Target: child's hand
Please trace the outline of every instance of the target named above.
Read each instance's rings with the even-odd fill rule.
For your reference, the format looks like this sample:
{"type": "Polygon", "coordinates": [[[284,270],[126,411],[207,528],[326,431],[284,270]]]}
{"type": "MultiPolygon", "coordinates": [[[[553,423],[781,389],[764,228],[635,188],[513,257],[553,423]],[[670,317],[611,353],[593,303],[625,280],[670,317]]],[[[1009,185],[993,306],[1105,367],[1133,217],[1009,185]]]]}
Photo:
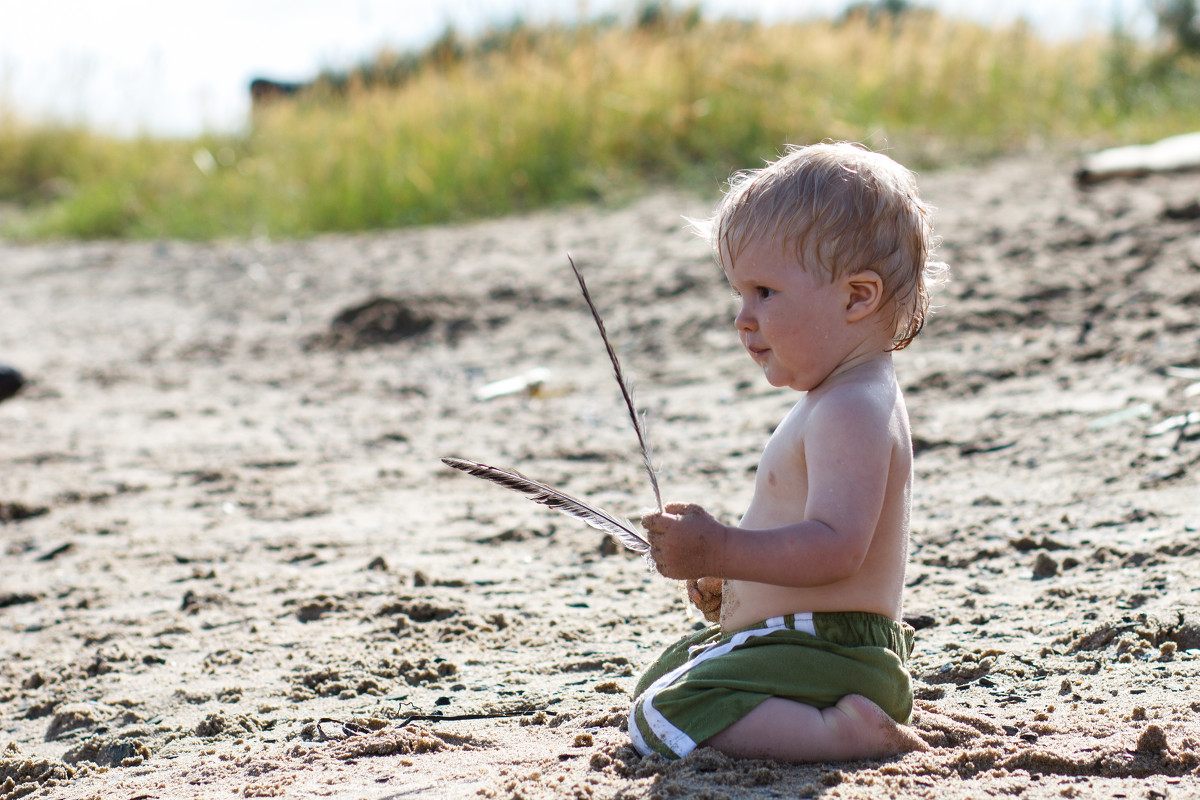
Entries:
{"type": "Polygon", "coordinates": [[[719,622],[723,591],[723,582],[720,578],[705,577],[685,581],[689,600],[696,608],[700,610],[707,621],[714,622],[719,622]]]}
{"type": "Polygon", "coordinates": [[[651,556],[658,571],[665,577],[677,579],[695,579],[716,575],[722,559],[728,529],[696,504],[673,503],[667,505],[665,511],[648,514],[640,520],[648,532],[651,556]]]}

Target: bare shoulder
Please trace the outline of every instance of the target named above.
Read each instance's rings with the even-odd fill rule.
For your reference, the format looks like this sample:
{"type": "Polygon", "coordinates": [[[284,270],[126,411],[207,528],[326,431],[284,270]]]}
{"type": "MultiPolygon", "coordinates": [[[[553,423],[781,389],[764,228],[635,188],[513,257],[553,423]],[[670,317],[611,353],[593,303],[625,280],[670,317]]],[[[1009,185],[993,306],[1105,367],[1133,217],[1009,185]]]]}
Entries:
{"type": "Polygon", "coordinates": [[[905,416],[902,396],[898,389],[894,375],[866,375],[841,382],[810,395],[808,409],[811,424],[819,428],[834,429],[873,427],[891,427],[899,416],[905,416]]]}

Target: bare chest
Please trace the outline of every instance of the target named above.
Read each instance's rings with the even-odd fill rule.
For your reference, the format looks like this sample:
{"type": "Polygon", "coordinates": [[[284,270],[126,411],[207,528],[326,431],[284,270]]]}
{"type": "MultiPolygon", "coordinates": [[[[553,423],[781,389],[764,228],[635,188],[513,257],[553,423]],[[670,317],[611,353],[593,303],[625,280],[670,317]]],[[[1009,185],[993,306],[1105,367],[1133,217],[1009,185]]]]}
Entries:
{"type": "Polygon", "coordinates": [[[740,525],[746,528],[761,528],[787,524],[803,518],[809,485],[803,438],[803,416],[793,412],[780,424],[765,447],[756,472],[754,496],[740,525]]]}

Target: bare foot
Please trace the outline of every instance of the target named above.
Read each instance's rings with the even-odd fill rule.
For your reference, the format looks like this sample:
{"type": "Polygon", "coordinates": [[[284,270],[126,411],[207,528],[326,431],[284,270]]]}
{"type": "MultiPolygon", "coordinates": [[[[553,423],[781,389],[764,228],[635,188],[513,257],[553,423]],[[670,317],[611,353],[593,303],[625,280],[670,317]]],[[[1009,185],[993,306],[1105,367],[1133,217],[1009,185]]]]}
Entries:
{"type": "Polygon", "coordinates": [[[929,750],[928,745],[908,726],[899,724],[876,704],[862,695],[848,695],[840,700],[833,709],[845,715],[852,735],[864,747],[871,743],[877,747],[876,751],[863,753],[859,758],[881,758],[908,752],[929,750]]]}
{"type": "Polygon", "coordinates": [[[709,739],[704,743],[734,757],[765,758],[794,762],[843,761],[884,758],[911,751],[928,749],[927,745],[907,727],[898,724],[876,704],[861,695],[849,695],[830,708],[822,709],[777,697],[769,698],[742,719],[709,739]]]}

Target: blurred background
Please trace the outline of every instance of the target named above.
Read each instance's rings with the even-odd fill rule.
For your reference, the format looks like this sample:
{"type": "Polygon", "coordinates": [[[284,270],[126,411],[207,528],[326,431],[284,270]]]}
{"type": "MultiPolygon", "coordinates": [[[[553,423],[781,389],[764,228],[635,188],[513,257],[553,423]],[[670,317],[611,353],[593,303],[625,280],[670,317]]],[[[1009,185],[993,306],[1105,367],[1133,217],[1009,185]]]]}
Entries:
{"type": "Polygon", "coordinates": [[[831,138],[861,140],[919,168],[963,163],[1032,150],[1064,154],[1200,129],[1200,34],[1196,0],[959,0],[630,2],[619,0],[385,0],[175,3],[0,0],[0,233],[8,237],[285,236],[465,219],[581,200],[615,199],[663,182],[714,192],[731,171],[773,156],[784,143],[831,138]]]}
{"type": "MultiPolygon", "coordinates": [[[[468,37],[521,20],[533,25],[550,21],[568,24],[607,14],[631,13],[637,6],[617,0],[431,0],[424,2],[382,0],[273,2],[214,0],[201,6],[133,0],[51,0],[41,3],[1,0],[3,24],[0,28],[0,103],[31,117],[81,123],[121,134],[195,135],[207,130],[234,131],[244,124],[249,108],[248,84],[255,76],[303,82],[325,69],[345,69],[380,51],[419,49],[451,28],[468,37]]],[[[924,5],[994,26],[1025,18],[1038,33],[1055,40],[1120,28],[1144,37],[1154,30],[1151,10],[1140,0],[941,0],[924,5]]],[[[707,15],[754,19],[766,23],[837,16],[853,4],[842,0],[709,0],[696,5],[707,15]]]]}

